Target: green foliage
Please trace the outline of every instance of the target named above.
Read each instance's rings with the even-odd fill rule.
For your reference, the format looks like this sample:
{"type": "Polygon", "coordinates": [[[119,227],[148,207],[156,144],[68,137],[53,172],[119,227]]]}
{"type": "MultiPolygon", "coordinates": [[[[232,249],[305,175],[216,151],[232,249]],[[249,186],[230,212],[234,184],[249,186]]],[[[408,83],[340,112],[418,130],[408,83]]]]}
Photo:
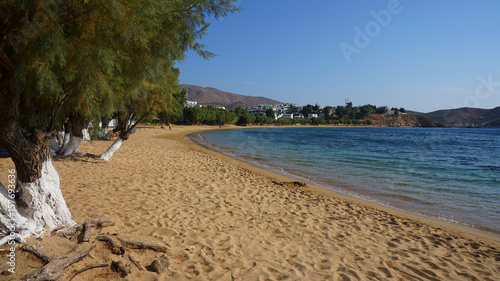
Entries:
{"type": "Polygon", "coordinates": [[[375,113],[380,114],[386,114],[388,112],[388,108],[385,106],[381,106],[383,107],[378,107],[375,111],[375,113]]]}
{"type": "Polygon", "coordinates": [[[394,115],[399,115],[399,109],[395,107],[391,108],[391,111],[393,111],[394,115]]]}
{"type": "Polygon", "coordinates": [[[186,100],[187,92],[184,88],[183,90],[173,94],[168,101],[169,103],[161,109],[157,111],[156,115],[160,120],[161,124],[173,123],[181,121],[183,118],[183,110],[184,104],[186,100]]]}
{"type": "Polygon", "coordinates": [[[248,124],[254,123],[256,119],[256,115],[246,112],[240,115],[239,116],[238,120],[236,124],[236,125],[245,126],[248,124]]]}
{"type": "Polygon", "coordinates": [[[323,118],[314,117],[310,119],[311,123],[311,124],[316,125],[320,125],[325,124],[327,123],[325,119],[323,118]]]}
{"type": "Polygon", "coordinates": [[[365,105],[361,107],[360,107],[359,111],[357,115],[357,118],[362,119],[370,115],[372,111],[372,106],[370,105],[365,105]]]}
{"type": "Polygon", "coordinates": [[[268,108],[266,111],[266,117],[268,117],[274,119],[275,117],[275,113],[273,109],[274,108],[268,108]]]}
{"type": "Polygon", "coordinates": [[[314,112],[313,107],[313,106],[309,104],[305,106],[302,109],[301,113],[306,117],[310,114],[314,112]]]}
{"type": "Polygon", "coordinates": [[[196,106],[192,107],[188,107],[184,108],[183,113],[184,121],[190,124],[197,124],[197,123],[201,124],[216,125],[214,124],[222,125],[228,123],[232,123],[236,115],[234,112],[230,112],[224,109],[211,107],[205,107],[196,106]]]}
{"type": "Polygon", "coordinates": [[[332,107],[331,106],[327,106],[323,108],[323,113],[325,117],[329,117],[331,115],[332,111],[332,107]]]}
{"type": "MultiPolygon", "coordinates": [[[[193,50],[206,59],[213,56],[199,41],[205,34],[210,24],[208,20],[221,18],[239,10],[234,0],[187,1],[175,0],[153,0],[133,1],[123,0],[107,1],[101,0],[69,1],[1,0],[0,5],[0,31],[2,58],[0,82],[1,89],[18,89],[21,100],[19,111],[23,113],[17,121],[24,127],[44,127],[50,129],[60,127],[70,113],[76,111],[90,119],[98,116],[107,117],[117,110],[123,116],[145,117],[152,112],[165,110],[173,113],[179,109],[170,109],[176,99],[178,70],[174,64],[184,59],[186,51],[193,50]]],[[[6,102],[13,92],[2,90],[0,100],[6,102]]]]}
{"type": "Polygon", "coordinates": [[[337,106],[335,112],[336,115],[339,120],[342,119],[344,119],[342,118],[348,114],[348,113],[347,109],[343,106],[337,106]]]}

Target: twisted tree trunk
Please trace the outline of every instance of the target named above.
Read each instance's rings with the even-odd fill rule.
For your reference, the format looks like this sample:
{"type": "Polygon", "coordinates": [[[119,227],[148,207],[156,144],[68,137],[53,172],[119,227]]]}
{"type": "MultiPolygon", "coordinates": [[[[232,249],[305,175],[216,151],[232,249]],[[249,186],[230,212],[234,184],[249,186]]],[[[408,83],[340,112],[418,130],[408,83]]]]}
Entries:
{"type": "MultiPolygon", "coordinates": [[[[85,118],[81,114],[77,113],[71,113],[69,120],[70,124],[71,131],[70,129],[69,139],[65,146],[60,150],[59,154],[66,156],[73,154],[78,148],[83,141],[84,136],[83,131],[86,127],[85,118]]],[[[66,133],[65,138],[66,140],[66,133]]]]}
{"type": "Polygon", "coordinates": [[[19,106],[23,89],[9,89],[6,85],[7,74],[0,77],[0,78],[0,143],[9,153],[15,165],[17,179],[20,183],[20,194],[14,197],[4,187],[0,187],[0,233],[12,236],[6,236],[0,239],[0,244],[5,243],[14,236],[22,239],[29,236],[45,227],[52,229],[59,225],[73,225],[70,212],[63,198],[60,186],[58,174],[52,165],[50,155],[49,140],[56,135],[41,128],[23,128],[19,122],[19,106]]]}

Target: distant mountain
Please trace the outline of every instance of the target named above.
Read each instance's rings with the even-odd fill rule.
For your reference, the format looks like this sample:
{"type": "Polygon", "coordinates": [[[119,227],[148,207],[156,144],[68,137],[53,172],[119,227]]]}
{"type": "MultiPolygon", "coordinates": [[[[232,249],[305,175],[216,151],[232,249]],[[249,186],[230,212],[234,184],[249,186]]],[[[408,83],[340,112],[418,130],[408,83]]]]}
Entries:
{"type": "Polygon", "coordinates": [[[202,87],[193,85],[181,84],[180,87],[187,90],[187,99],[191,101],[196,101],[199,103],[197,104],[215,106],[217,107],[222,106],[228,108],[235,108],[239,106],[246,107],[252,107],[261,104],[266,104],[271,105],[283,103],[278,101],[271,99],[263,97],[247,96],[231,93],[208,87],[202,87]]]}
{"type": "Polygon", "coordinates": [[[406,114],[392,115],[391,116],[379,114],[372,114],[366,118],[371,120],[375,126],[390,127],[444,127],[444,125],[440,123],[436,122],[429,117],[410,114],[406,114]]]}
{"type": "Polygon", "coordinates": [[[436,122],[441,123],[448,127],[500,127],[498,124],[500,123],[500,106],[493,109],[489,109],[471,108],[465,107],[456,109],[442,110],[435,111],[428,113],[424,113],[412,111],[406,111],[409,113],[418,116],[424,116],[429,117],[436,122]]]}

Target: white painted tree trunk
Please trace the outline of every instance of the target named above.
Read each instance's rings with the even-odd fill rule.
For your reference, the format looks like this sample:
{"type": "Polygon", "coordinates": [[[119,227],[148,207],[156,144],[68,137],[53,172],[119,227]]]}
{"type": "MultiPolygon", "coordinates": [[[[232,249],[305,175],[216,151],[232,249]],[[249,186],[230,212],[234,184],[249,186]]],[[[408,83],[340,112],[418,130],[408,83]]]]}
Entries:
{"type": "Polygon", "coordinates": [[[75,136],[71,135],[69,140],[67,144],[61,149],[60,154],[65,155],[63,156],[68,156],[74,153],[78,148],[83,141],[83,139],[75,136]]]}
{"type": "Polygon", "coordinates": [[[103,138],[108,138],[107,136],[108,132],[107,127],[103,127],[102,126],[101,131],[100,137],[103,138]]]}
{"type": "MultiPolygon", "coordinates": [[[[57,172],[52,165],[51,159],[47,159],[42,165],[41,177],[33,182],[27,183],[22,183],[22,190],[20,200],[23,204],[17,205],[15,201],[9,197],[7,190],[0,186],[0,225],[2,229],[7,235],[15,232],[15,237],[22,239],[26,238],[41,231],[43,233],[44,226],[51,230],[60,225],[72,226],[76,223],[71,219],[71,215],[62,195],[59,179],[57,172]]],[[[8,236],[0,240],[0,246],[13,238],[8,236]]]]}
{"type": "Polygon", "coordinates": [[[111,159],[112,155],[119,149],[123,142],[123,141],[119,136],[110,147],[109,147],[107,151],[100,155],[100,158],[107,161],[111,159]]]}
{"type": "Polygon", "coordinates": [[[51,152],[52,156],[56,156],[55,155],[61,148],[58,143],[56,137],[54,137],[54,138],[50,140],[49,145],[51,152]]]}
{"type": "Polygon", "coordinates": [[[71,135],[70,133],[64,133],[63,131],[63,142],[61,146],[61,149],[64,149],[69,142],[71,135]]]}
{"type": "Polygon", "coordinates": [[[90,135],[88,129],[83,129],[82,132],[83,136],[83,140],[88,141],[90,141],[90,135]]]}

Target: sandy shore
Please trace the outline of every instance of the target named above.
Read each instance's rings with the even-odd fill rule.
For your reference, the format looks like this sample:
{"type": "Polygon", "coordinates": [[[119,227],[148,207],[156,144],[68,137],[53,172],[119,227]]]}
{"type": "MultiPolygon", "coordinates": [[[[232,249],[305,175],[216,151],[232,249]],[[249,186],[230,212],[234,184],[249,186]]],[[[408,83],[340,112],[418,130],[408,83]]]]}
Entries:
{"type": "MultiPolygon", "coordinates": [[[[437,221],[432,221],[343,196],[316,186],[300,186],[291,179],[247,165],[191,143],[185,135],[196,131],[216,128],[175,126],[173,132],[160,129],[141,130],[124,143],[109,162],[83,157],[69,157],[52,161],[61,178],[61,189],[75,221],[82,223],[86,218],[98,218],[116,221],[115,226],[93,231],[93,239],[100,233],[116,234],[124,239],[146,241],[169,246],[168,255],[172,262],[171,268],[161,275],[131,267],[132,272],[125,280],[498,280],[500,273],[500,237],[437,221]]],[[[45,237],[39,240],[30,239],[29,243],[53,257],[63,256],[89,246],[57,237],[45,237]]],[[[112,254],[104,243],[99,243],[89,256],[66,270],[61,280],[66,280],[76,271],[86,266],[120,260],[131,265],[127,257],[112,254]]],[[[16,274],[11,276],[0,275],[0,281],[20,277],[41,266],[41,262],[28,253],[16,251],[16,274]]],[[[108,268],[91,269],[77,276],[72,280],[123,280],[108,268]]],[[[161,254],[148,250],[127,250],[130,254],[144,265],[148,265],[161,254]]],[[[78,151],[98,154],[106,150],[110,142],[96,141],[83,143],[78,151]]],[[[14,167],[10,159],[0,159],[0,182],[6,182],[8,169],[14,167]]],[[[5,252],[0,258],[0,266],[7,260],[5,252]]]]}

